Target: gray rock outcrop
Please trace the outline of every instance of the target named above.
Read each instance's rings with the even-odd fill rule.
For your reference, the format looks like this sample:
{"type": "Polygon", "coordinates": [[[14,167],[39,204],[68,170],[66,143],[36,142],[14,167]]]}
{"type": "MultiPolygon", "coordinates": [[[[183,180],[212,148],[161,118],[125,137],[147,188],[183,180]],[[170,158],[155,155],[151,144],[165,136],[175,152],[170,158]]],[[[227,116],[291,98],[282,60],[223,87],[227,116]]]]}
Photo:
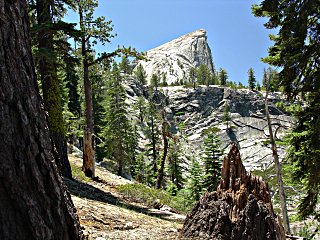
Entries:
{"type": "Polygon", "coordinates": [[[150,80],[152,74],[157,74],[162,77],[163,73],[165,75],[168,83],[169,84],[181,79],[185,79],[188,77],[189,69],[192,67],[198,67],[202,64],[205,64],[212,73],[214,68],[211,51],[207,41],[206,31],[202,29],[195,31],[187,34],[146,52],[147,61],[140,61],[137,63],[142,65],[147,74],[147,79],[150,80]]]}

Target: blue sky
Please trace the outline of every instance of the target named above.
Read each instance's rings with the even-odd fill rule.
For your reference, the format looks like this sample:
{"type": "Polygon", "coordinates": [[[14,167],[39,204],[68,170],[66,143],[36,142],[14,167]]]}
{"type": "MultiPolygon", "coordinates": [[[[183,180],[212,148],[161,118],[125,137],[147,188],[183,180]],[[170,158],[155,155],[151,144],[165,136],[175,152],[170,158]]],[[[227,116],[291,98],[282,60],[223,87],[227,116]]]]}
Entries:
{"type": "MultiPolygon", "coordinates": [[[[111,51],[119,45],[131,46],[140,51],[146,51],[187,33],[199,29],[204,29],[207,31],[208,41],[213,55],[215,67],[218,69],[221,67],[227,70],[230,80],[247,84],[247,72],[250,67],[253,67],[257,79],[261,82],[263,68],[268,66],[260,61],[261,58],[267,56],[267,48],[273,44],[269,39],[268,34],[275,33],[264,28],[265,19],[255,18],[251,13],[251,4],[261,2],[257,0],[99,0],[99,6],[96,12],[96,16],[105,16],[107,20],[113,20],[114,31],[117,35],[108,46],[99,47],[98,51],[111,51]]],[[[66,19],[72,21],[76,21],[75,14],[70,14],[66,19]]]]}

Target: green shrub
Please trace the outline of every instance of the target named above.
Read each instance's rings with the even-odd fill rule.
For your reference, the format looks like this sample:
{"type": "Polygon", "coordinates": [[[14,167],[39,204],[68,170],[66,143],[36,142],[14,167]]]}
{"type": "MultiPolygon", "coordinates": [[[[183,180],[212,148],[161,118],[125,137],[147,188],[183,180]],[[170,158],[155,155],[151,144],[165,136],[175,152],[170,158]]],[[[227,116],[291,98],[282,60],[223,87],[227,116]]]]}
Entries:
{"type": "Polygon", "coordinates": [[[132,200],[132,201],[144,203],[149,206],[156,201],[158,201],[162,204],[164,204],[170,206],[172,200],[172,196],[167,192],[163,190],[156,189],[148,187],[142,184],[125,184],[127,185],[122,185],[118,187],[118,191],[126,196],[132,200]]]}

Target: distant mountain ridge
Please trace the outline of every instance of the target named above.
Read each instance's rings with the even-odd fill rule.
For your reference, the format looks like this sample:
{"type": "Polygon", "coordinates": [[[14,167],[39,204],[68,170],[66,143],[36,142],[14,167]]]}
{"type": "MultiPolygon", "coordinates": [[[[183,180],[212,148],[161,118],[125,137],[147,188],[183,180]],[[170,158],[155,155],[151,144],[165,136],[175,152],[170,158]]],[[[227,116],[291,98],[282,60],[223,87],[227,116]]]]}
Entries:
{"type": "Polygon", "coordinates": [[[142,65],[147,74],[147,80],[150,81],[152,74],[156,74],[161,77],[165,76],[168,83],[169,84],[188,77],[189,69],[192,67],[198,67],[203,64],[207,66],[210,71],[213,72],[214,68],[212,53],[207,41],[206,31],[204,29],[200,29],[182,36],[146,52],[147,61],[140,61],[137,63],[142,65]]]}

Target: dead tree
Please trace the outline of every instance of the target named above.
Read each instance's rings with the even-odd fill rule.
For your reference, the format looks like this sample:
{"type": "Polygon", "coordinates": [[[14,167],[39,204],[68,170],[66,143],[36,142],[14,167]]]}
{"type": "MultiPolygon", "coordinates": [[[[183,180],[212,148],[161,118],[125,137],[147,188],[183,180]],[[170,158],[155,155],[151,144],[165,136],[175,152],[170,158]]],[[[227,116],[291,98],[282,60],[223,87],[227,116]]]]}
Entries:
{"type": "Polygon", "coordinates": [[[206,192],[195,205],[190,214],[188,214],[183,226],[182,233],[183,237],[190,237],[202,239],[244,240],[248,239],[263,240],[285,239],[285,234],[281,222],[274,212],[271,201],[268,184],[261,178],[247,173],[241,161],[240,154],[236,144],[232,144],[229,154],[224,159],[222,167],[222,178],[218,187],[217,191],[210,193],[206,192]]]}

